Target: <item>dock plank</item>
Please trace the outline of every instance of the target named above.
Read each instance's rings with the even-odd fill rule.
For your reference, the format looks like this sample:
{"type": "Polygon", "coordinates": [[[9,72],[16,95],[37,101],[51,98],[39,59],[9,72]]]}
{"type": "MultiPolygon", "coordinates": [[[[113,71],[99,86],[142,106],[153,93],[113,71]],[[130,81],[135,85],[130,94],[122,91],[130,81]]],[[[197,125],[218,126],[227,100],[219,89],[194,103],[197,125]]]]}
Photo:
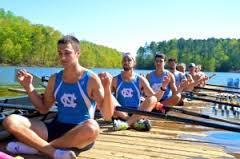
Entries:
{"type": "MultiPolygon", "coordinates": [[[[165,126],[163,125],[167,123],[169,127],[174,126],[175,122],[165,122],[161,120],[156,120],[152,122],[160,126],[159,127],[154,127],[152,131],[148,132],[138,132],[134,130],[118,131],[111,131],[111,124],[101,124],[101,132],[96,142],[94,147],[90,150],[85,152],[80,153],[78,159],[130,159],[137,159],[141,158],[146,159],[154,159],[158,158],[163,159],[180,159],[213,158],[218,159],[222,158],[229,159],[236,158],[230,154],[227,154],[222,146],[212,144],[203,142],[192,141],[184,140],[177,137],[181,133],[188,133],[185,131],[175,130],[172,128],[168,130],[165,126]]],[[[41,159],[46,158],[46,156],[42,156],[22,155],[26,159],[41,159]]],[[[1,142],[0,146],[3,151],[6,144],[6,142],[1,142]]],[[[196,135],[201,133],[197,131],[195,132],[189,132],[196,135]]],[[[102,121],[99,122],[102,123],[102,121]]]]}

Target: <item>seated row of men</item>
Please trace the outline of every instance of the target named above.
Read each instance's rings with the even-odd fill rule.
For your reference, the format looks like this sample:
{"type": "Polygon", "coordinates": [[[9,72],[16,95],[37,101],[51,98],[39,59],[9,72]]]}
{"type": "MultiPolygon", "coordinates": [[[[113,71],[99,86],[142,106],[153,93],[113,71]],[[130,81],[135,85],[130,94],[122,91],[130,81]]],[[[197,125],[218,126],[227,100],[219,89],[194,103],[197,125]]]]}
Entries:
{"type": "Polygon", "coordinates": [[[165,62],[165,55],[161,54],[156,54],[154,61],[156,69],[148,74],[146,78],[135,73],[134,68],[136,61],[134,57],[130,54],[124,54],[122,61],[123,71],[118,75],[112,79],[111,75],[105,72],[98,75],[80,65],[79,61],[80,55],[80,42],[75,36],[67,35],[58,40],[57,45],[59,60],[63,68],[63,70],[51,76],[49,80],[48,85],[43,96],[36,91],[33,85],[33,76],[24,70],[17,71],[17,77],[21,85],[23,86],[32,102],[33,106],[41,113],[47,113],[53,105],[57,104],[58,110],[56,118],[49,123],[45,121],[30,119],[23,116],[14,114],[9,116],[2,122],[7,131],[16,137],[21,142],[10,142],[7,146],[8,151],[15,154],[23,153],[28,154],[37,154],[42,153],[51,158],[58,159],[75,159],[77,154],[70,148],[76,148],[82,151],[90,149],[93,145],[100,131],[99,125],[94,119],[94,113],[97,105],[101,112],[104,120],[111,120],[112,117],[119,120],[114,120],[114,130],[120,130],[130,128],[134,128],[138,130],[149,130],[151,127],[149,121],[144,119],[144,117],[136,114],[130,115],[124,112],[114,111],[115,106],[127,107],[147,111],[151,111],[159,105],[158,100],[164,105],[176,105],[181,98],[181,93],[183,90],[190,89],[199,84],[207,78],[203,76],[192,74],[193,82],[189,79],[179,79],[182,73],[178,73],[175,68],[176,64],[176,60],[169,61],[170,71],[168,71],[164,68],[165,62]],[[141,102],[141,95],[145,95],[145,100],[141,102]],[[111,94],[115,92],[115,97],[111,94]]]}
{"type": "MultiPolygon", "coordinates": [[[[123,55],[122,64],[123,70],[120,74],[113,78],[112,89],[116,97],[117,102],[123,107],[132,108],[147,111],[151,111],[155,109],[160,110],[164,107],[159,107],[159,102],[163,105],[171,106],[172,105],[177,105],[181,100],[181,91],[187,91],[192,90],[195,86],[204,84],[203,83],[209,78],[202,73],[196,72],[195,66],[192,62],[189,66],[189,74],[184,73],[177,70],[177,64],[176,59],[170,58],[167,63],[169,70],[165,70],[165,62],[166,58],[164,54],[156,53],[154,60],[155,70],[147,74],[146,78],[142,76],[137,75],[134,71],[134,67],[136,63],[135,58],[129,52],[123,55]],[[141,95],[145,95],[145,100],[142,102],[140,101],[141,95]]],[[[127,129],[131,127],[138,130],[148,131],[151,127],[151,123],[147,120],[143,120],[144,117],[135,115],[129,116],[126,112],[114,111],[114,118],[119,119],[114,121],[114,130],[120,130],[127,129]]]]}

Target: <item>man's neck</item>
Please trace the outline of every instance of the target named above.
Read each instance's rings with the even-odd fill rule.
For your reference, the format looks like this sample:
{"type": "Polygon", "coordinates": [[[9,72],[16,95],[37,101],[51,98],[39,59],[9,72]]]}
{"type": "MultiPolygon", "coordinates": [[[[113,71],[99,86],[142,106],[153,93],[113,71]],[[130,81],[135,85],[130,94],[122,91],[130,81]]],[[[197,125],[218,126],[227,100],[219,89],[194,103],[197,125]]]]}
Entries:
{"type": "Polygon", "coordinates": [[[134,70],[132,69],[127,71],[122,71],[122,74],[123,80],[127,81],[131,81],[133,77],[134,73],[134,70]]]}
{"type": "Polygon", "coordinates": [[[63,77],[66,82],[74,82],[80,79],[84,71],[84,68],[79,64],[75,64],[77,65],[73,65],[66,68],[64,68],[64,72],[63,77]]]}
{"type": "Polygon", "coordinates": [[[189,74],[193,76],[196,76],[198,74],[194,71],[190,71],[189,74]]]}
{"type": "Polygon", "coordinates": [[[169,71],[173,73],[176,71],[176,68],[169,68],[169,71]]]}
{"type": "Polygon", "coordinates": [[[162,75],[163,71],[164,73],[164,68],[158,68],[155,70],[155,74],[158,76],[162,75]]]}

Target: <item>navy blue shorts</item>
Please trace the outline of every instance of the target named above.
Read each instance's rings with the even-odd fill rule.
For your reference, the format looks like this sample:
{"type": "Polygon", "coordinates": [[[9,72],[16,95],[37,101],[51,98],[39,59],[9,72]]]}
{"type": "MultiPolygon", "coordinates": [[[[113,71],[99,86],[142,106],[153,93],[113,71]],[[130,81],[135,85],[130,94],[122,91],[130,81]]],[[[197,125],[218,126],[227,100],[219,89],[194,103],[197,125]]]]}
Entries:
{"type": "Polygon", "coordinates": [[[47,128],[48,132],[48,142],[49,142],[64,135],[67,132],[76,126],[77,126],[77,124],[73,124],[63,123],[59,122],[54,119],[52,122],[48,123],[46,123],[47,128]]]}
{"type": "MultiPolygon", "coordinates": [[[[61,137],[62,136],[67,132],[79,124],[75,124],[63,123],[59,122],[54,119],[53,121],[49,123],[45,123],[48,131],[48,142],[50,142],[57,138],[61,137]]],[[[81,151],[85,151],[91,148],[95,144],[93,143],[87,146],[82,149],[79,150],[81,151]]]]}

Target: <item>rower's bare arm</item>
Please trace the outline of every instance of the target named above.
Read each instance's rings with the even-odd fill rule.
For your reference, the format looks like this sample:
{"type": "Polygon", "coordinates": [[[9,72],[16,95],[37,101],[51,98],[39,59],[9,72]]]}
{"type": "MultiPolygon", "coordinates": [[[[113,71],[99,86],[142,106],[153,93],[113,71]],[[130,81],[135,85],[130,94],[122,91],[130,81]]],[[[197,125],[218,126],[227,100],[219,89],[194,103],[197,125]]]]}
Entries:
{"type": "Polygon", "coordinates": [[[173,94],[176,94],[177,92],[176,82],[174,81],[176,81],[174,75],[170,72],[169,71],[169,75],[168,75],[170,79],[170,82],[169,82],[171,90],[173,94]]]}
{"type": "Polygon", "coordinates": [[[111,88],[112,92],[116,92],[117,82],[117,76],[116,76],[112,79],[111,88]]]}
{"type": "Polygon", "coordinates": [[[50,109],[55,103],[54,90],[56,75],[55,73],[54,75],[52,75],[49,79],[47,87],[43,96],[43,107],[42,105],[41,110],[42,111],[38,110],[43,113],[47,113],[50,109]]]}
{"type": "Polygon", "coordinates": [[[153,96],[155,93],[152,89],[147,79],[146,78],[141,76],[140,79],[140,85],[142,86],[140,86],[143,90],[145,95],[148,96],[153,96]]]}
{"type": "Polygon", "coordinates": [[[21,85],[23,86],[31,100],[33,105],[37,108],[36,109],[42,113],[46,113],[50,109],[54,102],[53,92],[53,88],[54,82],[53,77],[50,78],[47,89],[46,90],[44,96],[38,94],[34,87],[32,83],[33,77],[32,75],[25,70],[21,70],[17,72],[17,78],[18,78],[21,85]]]}
{"type": "Polygon", "coordinates": [[[34,90],[32,93],[29,93],[29,97],[31,98],[32,103],[40,113],[44,114],[48,112],[53,105],[55,101],[55,99],[53,93],[54,86],[55,80],[55,75],[53,76],[51,76],[48,82],[48,84],[44,94],[42,95],[38,94],[37,91],[34,90]]]}
{"type": "Polygon", "coordinates": [[[150,80],[150,76],[149,72],[146,76],[146,78],[149,82],[150,80]]]}
{"type": "Polygon", "coordinates": [[[106,120],[111,120],[111,118],[113,114],[113,98],[111,92],[111,80],[109,79],[110,77],[104,73],[100,75],[100,78],[96,75],[94,73],[93,77],[90,78],[88,86],[89,88],[89,93],[91,98],[94,99],[99,107],[105,121],[106,120]],[[100,79],[101,77],[101,81],[100,79]]]}
{"type": "Polygon", "coordinates": [[[188,85],[188,83],[187,79],[183,79],[180,84],[178,88],[177,89],[177,93],[180,93],[187,89],[188,85]]]}
{"type": "Polygon", "coordinates": [[[158,101],[160,101],[162,97],[163,96],[165,91],[166,91],[168,85],[171,79],[169,75],[167,77],[166,75],[163,79],[162,85],[159,91],[155,93],[155,97],[156,96],[158,101]]]}

